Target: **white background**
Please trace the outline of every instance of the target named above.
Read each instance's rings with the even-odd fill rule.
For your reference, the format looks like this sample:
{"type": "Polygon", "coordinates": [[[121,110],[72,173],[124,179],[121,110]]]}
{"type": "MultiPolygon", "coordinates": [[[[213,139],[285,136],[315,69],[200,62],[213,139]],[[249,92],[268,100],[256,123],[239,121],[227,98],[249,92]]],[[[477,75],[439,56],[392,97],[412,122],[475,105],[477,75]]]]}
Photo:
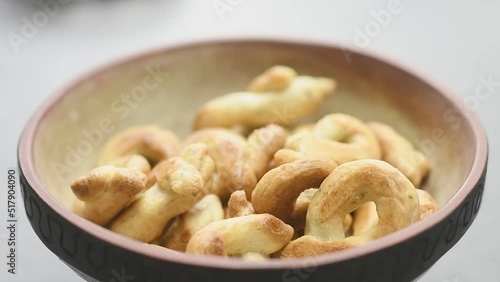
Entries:
{"type": "MultiPolygon", "coordinates": [[[[479,84],[478,77],[493,76],[494,81],[500,82],[500,1],[445,1],[399,0],[402,10],[394,15],[378,30],[372,30],[365,42],[356,41],[357,29],[364,30],[374,19],[373,14],[387,8],[389,1],[351,1],[261,0],[223,0],[219,2],[233,4],[233,9],[222,14],[213,9],[214,0],[121,0],[60,0],[55,12],[44,19],[44,10],[36,0],[0,0],[0,80],[1,106],[0,171],[5,176],[8,167],[16,166],[16,148],[19,136],[27,120],[41,102],[57,90],[79,76],[123,56],[187,40],[238,35],[258,35],[313,39],[351,44],[355,47],[388,55],[426,74],[449,88],[464,99],[474,100],[474,89],[479,84]],[[26,22],[34,23],[37,30],[22,34],[22,29],[26,22]]],[[[500,85],[496,85],[489,97],[477,101],[473,109],[481,119],[489,135],[490,153],[489,170],[483,204],[477,219],[462,240],[437,263],[420,281],[429,282],[500,281],[500,230],[497,218],[500,213],[500,175],[497,171],[500,166],[498,157],[500,142],[499,130],[494,130],[499,121],[500,85]]],[[[0,281],[83,281],[47,249],[30,228],[24,210],[19,210],[18,242],[19,246],[17,275],[8,275],[6,271],[6,228],[0,227],[0,281]]],[[[6,214],[6,177],[0,194],[0,226],[4,225],[6,214]]]]}

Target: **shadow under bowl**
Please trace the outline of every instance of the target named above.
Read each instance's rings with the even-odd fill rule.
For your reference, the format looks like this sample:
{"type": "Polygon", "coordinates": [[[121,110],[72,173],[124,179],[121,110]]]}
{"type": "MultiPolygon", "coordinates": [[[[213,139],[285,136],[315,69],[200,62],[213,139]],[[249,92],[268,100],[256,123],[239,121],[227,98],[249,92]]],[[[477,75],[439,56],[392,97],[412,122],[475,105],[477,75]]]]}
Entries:
{"type": "Polygon", "coordinates": [[[390,60],[349,50],[339,46],[322,43],[275,40],[240,39],[198,42],[171,47],[128,59],[87,75],[52,97],[38,109],[25,128],[19,144],[19,167],[23,197],[27,215],[35,232],[46,246],[83,277],[90,281],[302,281],[410,281],[427,270],[461,238],[476,217],[481,202],[487,163],[487,140],[479,121],[458,98],[429,81],[394,64],[390,60]],[[215,257],[196,256],[166,251],[122,236],[79,217],[70,210],[75,198],[68,186],[71,181],[94,167],[100,147],[110,136],[130,126],[151,123],[171,129],[183,137],[189,133],[196,109],[210,98],[244,88],[253,77],[275,64],[292,66],[299,74],[332,77],[339,83],[337,92],[310,121],[332,112],[349,113],[366,121],[375,120],[391,124],[427,155],[432,164],[432,170],[423,188],[430,192],[442,206],[435,214],[406,228],[363,246],[313,258],[251,262],[215,257]]]}

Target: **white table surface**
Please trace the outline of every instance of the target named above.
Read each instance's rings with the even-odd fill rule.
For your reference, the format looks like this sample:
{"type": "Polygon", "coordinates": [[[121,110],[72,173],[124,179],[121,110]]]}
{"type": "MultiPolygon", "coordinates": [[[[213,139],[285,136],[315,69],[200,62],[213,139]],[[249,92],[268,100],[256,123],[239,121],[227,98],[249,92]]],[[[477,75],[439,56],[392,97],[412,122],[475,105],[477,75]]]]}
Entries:
{"type": "MultiPolygon", "coordinates": [[[[392,0],[382,1],[350,1],[260,0],[223,0],[217,1],[181,0],[126,0],[122,1],[60,0],[48,15],[37,0],[0,0],[0,59],[1,127],[0,168],[5,176],[8,167],[16,166],[16,148],[19,136],[28,118],[44,99],[81,74],[130,54],[187,40],[218,37],[245,36],[274,36],[322,40],[352,44],[354,47],[389,55],[434,78],[463,98],[474,96],[474,90],[479,82],[478,78],[491,76],[497,84],[488,98],[480,101],[475,110],[488,131],[490,148],[489,173],[487,178],[483,204],[477,219],[462,240],[433,266],[420,281],[428,282],[500,281],[500,230],[498,219],[500,212],[500,186],[499,161],[500,135],[498,131],[500,98],[500,1],[430,1],[392,0]],[[374,12],[388,9],[388,5],[399,5],[399,9],[392,10],[391,18],[378,30],[373,30],[364,43],[357,40],[356,30],[366,28],[374,18],[374,12]],[[217,13],[213,3],[232,5],[230,10],[217,13]],[[29,30],[28,22],[35,25],[36,30],[29,30]]],[[[83,281],[45,247],[34,233],[26,218],[24,210],[20,210],[18,232],[18,267],[16,275],[8,275],[5,262],[7,253],[6,228],[0,228],[0,281],[70,281],[83,281]]],[[[0,222],[6,222],[6,192],[0,192],[0,222]]],[[[58,2],[45,0],[41,2],[58,2]]]]}

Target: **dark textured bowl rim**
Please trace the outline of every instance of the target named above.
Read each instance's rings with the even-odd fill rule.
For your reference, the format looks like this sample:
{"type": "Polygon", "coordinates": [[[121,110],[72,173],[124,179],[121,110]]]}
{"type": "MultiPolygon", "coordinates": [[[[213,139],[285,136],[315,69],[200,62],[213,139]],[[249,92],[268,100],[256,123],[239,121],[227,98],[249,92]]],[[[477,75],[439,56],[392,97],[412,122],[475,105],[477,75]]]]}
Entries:
{"type": "Polygon", "coordinates": [[[352,49],[340,44],[308,39],[272,38],[261,37],[249,38],[233,38],[187,41],[144,52],[138,55],[132,55],[113,63],[104,66],[83,76],[48,98],[36,111],[28,122],[21,136],[18,151],[20,167],[28,182],[37,194],[56,212],[66,220],[95,237],[109,243],[139,254],[167,262],[174,262],[195,266],[226,269],[285,269],[330,264],[363,256],[402,242],[418,235],[447,218],[453,211],[457,209],[478,182],[486,167],[488,151],[487,139],[483,128],[476,115],[465,107],[461,107],[461,100],[444,87],[425,76],[410,69],[399,62],[380,54],[352,49]],[[367,245],[338,252],[310,258],[265,261],[266,263],[216,257],[197,256],[167,251],[134,240],[115,233],[82,218],[67,209],[50,194],[37,176],[33,160],[33,146],[34,138],[40,122],[47,112],[67,94],[86,80],[96,77],[112,68],[119,68],[125,65],[162,54],[182,49],[219,44],[257,44],[267,44],[303,46],[313,46],[331,48],[371,58],[390,65],[429,85],[454,105],[457,110],[471,126],[476,144],[474,162],[466,179],[457,192],[433,215],[401,230],[383,237],[367,245]]]}

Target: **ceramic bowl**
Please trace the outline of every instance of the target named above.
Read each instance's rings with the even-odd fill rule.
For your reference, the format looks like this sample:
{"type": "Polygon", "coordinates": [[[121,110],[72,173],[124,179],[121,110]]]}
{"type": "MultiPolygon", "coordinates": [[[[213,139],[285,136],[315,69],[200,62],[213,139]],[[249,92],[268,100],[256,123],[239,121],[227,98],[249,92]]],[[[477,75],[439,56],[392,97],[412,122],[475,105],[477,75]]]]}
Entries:
{"type": "Polygon", "coordinates": [[[47,100],[34,114],[23,132],[19,146],[19,167],[26,214],[35,232],[48,248],[88,281],[281,281],[285,282],[318,281],[411,281],[426,271],[462,237],[477,215],[483,191],[487,160],[487,139],[478,119],[457,97],[429,80],[387,59],[324,43],[280,40],[235,39],[195,42],[161,49],[127,59],[84,76],[47,100]],[[100,147],[110,136],[130,126],[151,123],[174,130],[181,136],[189,134],[196,109],[212,97],[245,88],[250,79],[274,64],[291,65],[299,74],[332,77],[339,83],[337,92],[310,121],[331,112],[345,112],[366,121],[375,120],[390,124],[422,150],[431,160],[432,170],[424,186],[442,206],[435,214],[408,227],[363,246],[313,258],[251,262],[234,259],[188,255],[166,251],[122,236],[79,217],[70,210],[75,198],[69,187],[70,182],[95,166],[100,147]]]}

